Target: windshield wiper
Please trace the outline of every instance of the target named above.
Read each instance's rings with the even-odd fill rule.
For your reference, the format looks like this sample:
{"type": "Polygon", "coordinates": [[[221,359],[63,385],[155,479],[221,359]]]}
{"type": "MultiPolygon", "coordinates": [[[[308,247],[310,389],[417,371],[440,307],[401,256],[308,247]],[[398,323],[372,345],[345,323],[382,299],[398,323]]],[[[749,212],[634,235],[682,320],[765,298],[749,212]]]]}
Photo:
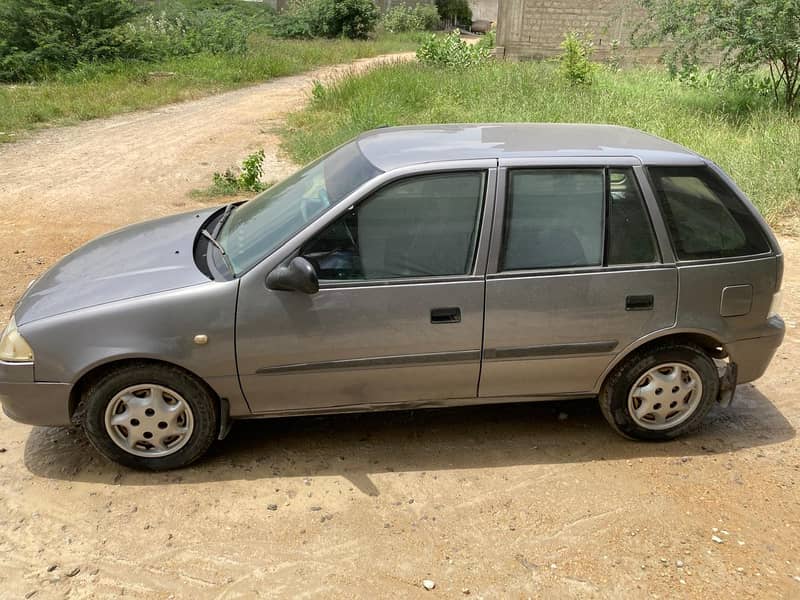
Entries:
{"type": "Polygon", "coordinates": [[[216,240],[220,233],[224,224],[230,215],[232,211],[235,207],[235,203],[231,203],[226,206],[222,215],[215,228],[213,236],[213,240],[216,240]]]}
{"type": "Polygon", "coordinates": [[[221,244],[216,240],[214,236],[205,229],[202,229],[200,233],[209,240],[210,244],[217,248],[222,256],[229,271],[232,275],[236,275],[232,264],[226,252],[221,244]]]}

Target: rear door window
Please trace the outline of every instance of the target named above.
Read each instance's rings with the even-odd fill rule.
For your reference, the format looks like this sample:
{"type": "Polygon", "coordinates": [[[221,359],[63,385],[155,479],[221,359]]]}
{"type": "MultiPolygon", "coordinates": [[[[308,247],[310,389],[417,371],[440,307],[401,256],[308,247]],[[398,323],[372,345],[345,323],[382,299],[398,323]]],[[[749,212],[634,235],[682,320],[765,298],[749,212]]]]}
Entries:
{"type": "Polygon", "coordinates": [[[768,252],[770,248],[759,224],[744,204],[730,188],[709,167],[649,167],[649,171],[659,204],[671,236],[676,253],[680,260],[700,260],[753,255],[768,252]]]}
{"type": "Polygon", "coordinates": [[[510,171],[506,209],[504,244],[501,260],[501,270],[518,270],[601,266],[603,257],[604,205],[604,171],[599,169],[521,169],[510,171]]]}

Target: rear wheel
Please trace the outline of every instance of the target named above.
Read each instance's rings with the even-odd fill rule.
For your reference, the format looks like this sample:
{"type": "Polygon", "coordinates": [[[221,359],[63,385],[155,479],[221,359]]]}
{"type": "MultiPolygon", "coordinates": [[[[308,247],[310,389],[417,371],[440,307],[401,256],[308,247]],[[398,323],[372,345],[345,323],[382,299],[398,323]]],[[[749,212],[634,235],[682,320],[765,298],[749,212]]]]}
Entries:
{"type": "Polygon", "coordinates": [[[84,395],[85,408],[84,428],[91,443],[108,459],[136,469],[162,470],[183,467],[197,460],[213,443],[219,427],[215,399],[203,384],[185,372],[169,365],[142,364],[127,366],[113,371],[90,386],[84,395]]]}
{"type": "Polygon", "coordinates": [[[629,438],[647,440],[665,440],[674,438],[696,427],[710,410],[719,393],[719,376],[714,362],[701,348],[691,344],[655,346],[635,354],[619,365],[607,380],[600,395],[600,405],[605,418],[618,433],[629,438]]]}

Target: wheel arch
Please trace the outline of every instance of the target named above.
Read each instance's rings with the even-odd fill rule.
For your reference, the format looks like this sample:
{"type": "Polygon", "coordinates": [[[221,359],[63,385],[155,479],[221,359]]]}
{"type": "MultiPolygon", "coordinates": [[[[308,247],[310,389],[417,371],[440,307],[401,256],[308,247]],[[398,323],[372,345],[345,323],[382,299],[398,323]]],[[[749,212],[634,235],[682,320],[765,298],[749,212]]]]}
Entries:
{"type": "Polygon", "coordinates": [[[712,358],[723,358],[727,357],[725,345],[716,335],[709,331],[692,329],[682,330],[669,329],[640,339],[627,347],[615,357],[613,361],[608,365],[595,384],[595,392],[599,393],[608,378],[621,363],[629,358],[632,354],[646,350],[652,346],[664,344],[665,342],[677,344],[688,343],[701,347],[712,358]]]}
{"type": "Polygon", "coordinates": [[[118,358],[94,365],[80,374],[70,390],[69,405],[69,414],[73,423],[78,424],[82,414],[81,407],[85,390],[101,378],[116,370],[131,367],[143,367],[155,365],[168,366],[179,370],[194,379],[207,390],[214,402],[218,414],[218,418],[221,427],[228,422],[229,410],[227,401],[223,398],[201,377],[187,368],[172,362],[158,359],[143,357],[128,357],[124,358],[118,358]]]}

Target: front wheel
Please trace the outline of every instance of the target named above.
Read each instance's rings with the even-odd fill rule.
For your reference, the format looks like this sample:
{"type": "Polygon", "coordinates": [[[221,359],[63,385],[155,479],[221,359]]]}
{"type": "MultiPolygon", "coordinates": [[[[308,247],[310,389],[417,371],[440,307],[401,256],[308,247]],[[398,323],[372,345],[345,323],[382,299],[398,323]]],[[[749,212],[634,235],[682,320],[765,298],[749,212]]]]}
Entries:
{"type": "Polygon", "coordinates": [[[89,387],[84,395],[85,410],[83,422],[88,439],[97,450],[111,460],[136,469],[165,470],[187,466],[205,453],[216,437],[218,429],[218,416],[214,399],[203,384],[182,370],[168,365],[143,364],[131,365],[112,371],[89,387]]]}
{"type": "Polygon", "coordinates": [[[605,418],[617,432],[628,438],[655,441],[672,439],[696,427],[703,419],[715,402],[719,392],[719,375],[713,360],[699,347],[692,344],[677,344],[656,346],[635,354],[619,365],[607,380],[600,395],[600,406],[605,418]]]}

